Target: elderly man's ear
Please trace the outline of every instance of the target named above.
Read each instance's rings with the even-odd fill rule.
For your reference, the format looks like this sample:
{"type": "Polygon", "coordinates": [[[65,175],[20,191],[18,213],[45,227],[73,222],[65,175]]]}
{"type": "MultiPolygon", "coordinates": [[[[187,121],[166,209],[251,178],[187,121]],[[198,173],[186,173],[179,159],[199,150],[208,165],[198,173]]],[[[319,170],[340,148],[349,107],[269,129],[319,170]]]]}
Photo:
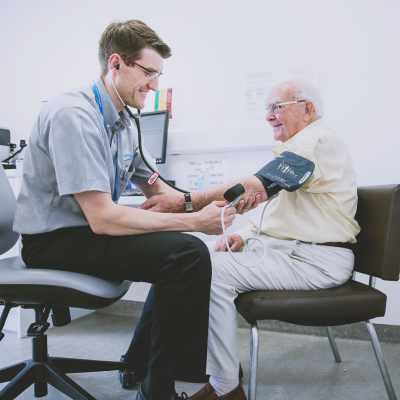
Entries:
{"type": "Polygon", "coordinates": [[[309,101],[308,100],[305,104],[303,119],[305,122],[309,122],[315,115],[315,112],[313,103],[309,101]]]}

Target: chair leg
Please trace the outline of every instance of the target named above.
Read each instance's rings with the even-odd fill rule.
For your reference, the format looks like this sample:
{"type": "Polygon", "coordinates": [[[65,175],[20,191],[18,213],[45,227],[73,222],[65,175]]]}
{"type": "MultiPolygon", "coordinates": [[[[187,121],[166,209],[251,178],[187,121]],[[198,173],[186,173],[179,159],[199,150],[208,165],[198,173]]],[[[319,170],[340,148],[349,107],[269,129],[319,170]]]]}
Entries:
{"type": "Polygon", "coordinates": [[[77,384],[70,378],[54,365],[47,365],[47,377],[46,381],[58,390],[74,400],[97,400],[77,384]]]}
{"type": "Polygon", "coordinates": [[[372,345],[378,364],[387,392],[389,400],[397,400],[391,380],[389,374],[383,355],[381,349],[375,330],[372,323],[368,320],[363,322],[369,334],[372,345]]]}
{"type": "Polygon", "coordinates": [[[25,368],[8,383],[0,392],[0,400],[13,400],[23,392],[34,383],[36,373],[35,369],[30,366],[25,368]]]}
{"type": "Polygon", "coordinates": [[[50,363],[54,365],[66,374],[71,373],[97,372],[106,371],[121,370],[127,367],[127,363],[119,362],[102,361],[79,359],[62,358],[54,357],[49,357],[48,359],[50,363]]]}
{"type": "Polygon", "coordinates": [[[332,330],[330,326],[326,326],[325,328],[328,338],[330,344],[335,360],[337,363],[341,363],[341,359],[336,343],[332,330]]]}
{"type": "Polygon", "coordinates": [[[259,336],[257,320],[251,324],[251,342],[250,355],[249,378],[248,400],[256,400],[257,382],[258,360],[259,340],[259,336]]]}
{"type": "Polygon", "coordinates": [[[0,369],[0,383],[7,382],[11,381],[13,379],[27,366],[27,362],[24,362],[16,364],[0,369]]]}

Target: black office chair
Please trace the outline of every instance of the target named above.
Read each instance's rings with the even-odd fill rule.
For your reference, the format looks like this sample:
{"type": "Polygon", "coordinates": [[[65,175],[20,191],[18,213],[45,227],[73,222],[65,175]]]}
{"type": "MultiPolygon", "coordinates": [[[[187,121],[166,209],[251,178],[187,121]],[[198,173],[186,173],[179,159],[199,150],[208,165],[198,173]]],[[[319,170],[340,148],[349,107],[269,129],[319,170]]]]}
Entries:
{"type": "MultiPolygon", "coordinates": [[[[4,336],[2,330],[9,312],[14,307],[19,307],[35,309],[36,321],[28,328],[28,336],[32,336],[32,358],[0,370],[0,382],[9,382],[0,392],[0,400],[7,400],[15,398],[34,383],[34,397],[42,397],[48,394],[48,383],[71,398],[78,400],[96,400],[88,393],[67,376],[68,373],[76,373],[121,370],[127,370],[127,364],[123,362],[112,362],[52,357],[48,356],[46,330],[50,325],[47,320],[52,310],[53,326],[64,326],[71,322],[69,307],[95,310],[108,306],[120,299],[128,290],[131,285],[130,281],[119,282],[109,281],[78,273],[44,269],[27,269],[20,257],[11,257],[0,260],[0,302],[4,307],[0,320],[0,341],[4,336]]],[[[0,167],[0,255],[12,248],[20,236],[12,231],[12,226],[16,205],[15,197],[3,168],[0,167]]]]}
{"type": "Polygon", "coordinates": [[[313,326],[324,326],[336,361],[341,362],[340,355],[332,332],[331,327],[359,322],[363,322],[368,332],[388,395],[389,400],[397,400],[375,330],[369,319],[385,316],[386,295],[374,288],[376,277],[390,281],[399,281],[400,257],[400,185],[388,185],[386,186],[364,187],[358,188],[358,206],[356,218],[362,228],[357,238],[357,243],[354,247],[355,259],[354,271],[370,275],[370,286],[355,281],[355,272],[352,280],[337,288],[305,291],[254,291],[241,294],[236,300],[237,309],[250,325],[251,333],[249,384],[248,400],[256,400],[258,349],[258,329],[257,320],[278,320],[298,325],[313,326]]]}

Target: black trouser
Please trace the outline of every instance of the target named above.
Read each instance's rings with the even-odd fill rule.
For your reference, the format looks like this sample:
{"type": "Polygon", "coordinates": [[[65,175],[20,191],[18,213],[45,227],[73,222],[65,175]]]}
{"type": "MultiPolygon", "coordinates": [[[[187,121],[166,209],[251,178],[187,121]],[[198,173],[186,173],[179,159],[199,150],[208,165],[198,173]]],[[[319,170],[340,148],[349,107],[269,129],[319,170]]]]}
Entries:
{"type": "MultiPolygon", "coordinates": [[[[133,338],[129,347],[124,357],[130,363],[134,370],[139,376],[143,376],[147,375],[151,345],[151,334],[153,323],[154,288],[154,285],[152,285],[147,296],[141,316],[136,326],[133,338]]],[[[182,380],[178,375],[175,379],[182,380]]]]}
{"type": "MultiPolygon", "coordinates": [[[[138,376],[146,376],[148,368],[150,351],[151,349],[151,334],[153,323],[154,286],[152,285],[147,296],[141,316],[136,326],[133,338],[129,347],[124,357],[131,365],[138,376]]],[[[179,375],[173,377],[176,379],[186,381],[202,383],[208,382],[209,378],[204,370],[203,375],[191,376],[190,379],[185,378],[185,375],[179,375]]]]}
{"type": "Polygon", "coordinates": [[[47,233],[35,235],[23,235],[22,257],[28,268],[42,268],[64,270],[87,274],[110,280],[126,280],[154,283],[154,300],[152,308],[151,345],[149,356],[149,377],[154,376],[173,379],[177,377],[190,381],[196,381],[205,376],[207,345],[209,302],[211,278],[211,263],[208,249],[202,241],[191,235],[172,232],[125,236],[118,237],[94,234],[88,226],[78,228],[66,228],[47,233]]]}

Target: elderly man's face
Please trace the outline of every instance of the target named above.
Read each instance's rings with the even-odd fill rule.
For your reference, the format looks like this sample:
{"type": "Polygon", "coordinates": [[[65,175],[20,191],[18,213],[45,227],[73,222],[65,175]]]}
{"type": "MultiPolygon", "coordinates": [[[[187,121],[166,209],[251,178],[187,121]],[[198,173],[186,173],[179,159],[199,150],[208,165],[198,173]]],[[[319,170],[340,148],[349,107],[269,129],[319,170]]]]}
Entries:
{"type": "MultiPolygon", "coordinates": [[[[308,121],[304,120],[306,105],[305,103],[298,103],[282,106],[275,115],[270,109],[267,113],[266,119],[273,128],[274,134],[274,140],[284,142],[290,139],[297,133],[308,125],[308,121]]],[[[292,86],[285,85],[281,86],[277,85],[271,91],[267,100],[267,106],[273,103],[283,103],[297,100],[292,86]]]]}

